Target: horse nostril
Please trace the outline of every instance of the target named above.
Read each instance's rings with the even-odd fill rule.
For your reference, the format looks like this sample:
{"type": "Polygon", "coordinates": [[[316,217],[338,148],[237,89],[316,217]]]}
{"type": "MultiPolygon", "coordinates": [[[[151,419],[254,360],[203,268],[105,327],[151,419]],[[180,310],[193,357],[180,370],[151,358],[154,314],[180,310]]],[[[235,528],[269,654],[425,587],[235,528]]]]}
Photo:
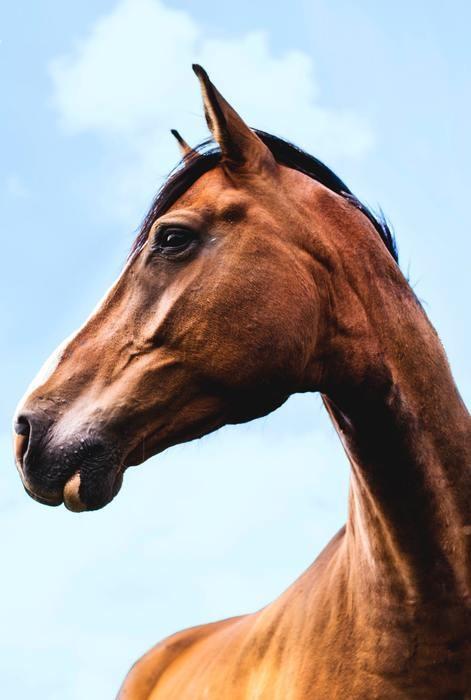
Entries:
{"type": "Polygon", "coordinates": [[[31,430],[30,422],[28,420],[25,416],[19,415],[15,421],[14,425],[14,429],[16,434],[24,437],[29,438],[31,430]]]}
{"type": "Polygon", "coordinates": [[[14,449],[16,461],[22,472],[24,467],[23,461],[29,446],[31,431],[31,423],[24,415],[20,415],[16,419],[14,423],[15,438],[14,443],[14,449]]]}
{"type": "Polygon", "coordinates": [[[23,473],[24,465],[24,457],[28,449],[29,443],[30,441],[31,427],[30,423],[25,416],[18,416],[14,423],[15,438],[14,439],[14,450],[16,463],[21,473],[23,473]]]}

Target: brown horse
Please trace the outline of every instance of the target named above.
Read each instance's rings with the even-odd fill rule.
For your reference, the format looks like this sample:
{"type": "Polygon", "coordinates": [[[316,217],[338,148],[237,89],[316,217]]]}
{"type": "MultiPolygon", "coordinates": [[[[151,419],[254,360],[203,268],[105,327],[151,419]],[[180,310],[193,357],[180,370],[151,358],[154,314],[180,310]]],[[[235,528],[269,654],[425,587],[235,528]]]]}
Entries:
{"type": "Polygon", "coordinates": [[[181,632],[157,645],[133,667],[120,691],[121,700],[206,700],[457,699],[471,698],[471,508],[470,419],[456,389],[441,343],[397,265],[393,239],[386,226],[360,205],[340,180],[320,162],[279,139],[249,129],[213,86],[203,69],[195,67],[202,89],[207,122],[218,148],[200,153],[185,148],[184,161],[154,203],[121,276],[91,319],[61,350],[22,403],[16,418],[16,460],[25,488],[36,500],[76,511],[103,507],[119,491],[124,470],[173,445],[198,437],[228,423],[246,421],[274,410],[293,392],[320,391],[352,466],[348,522],[314,563],[279,599],[259,612],[181,632]]]}

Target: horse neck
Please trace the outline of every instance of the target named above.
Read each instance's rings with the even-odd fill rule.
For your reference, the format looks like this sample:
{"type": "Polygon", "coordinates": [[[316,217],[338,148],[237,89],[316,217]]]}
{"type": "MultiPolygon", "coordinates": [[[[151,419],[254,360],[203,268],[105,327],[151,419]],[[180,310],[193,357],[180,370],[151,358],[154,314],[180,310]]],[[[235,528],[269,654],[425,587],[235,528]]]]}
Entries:
{"type": "MultiPolygon", "coordinates": [[[[469,416],[456,388],[440,341],[405,281],[398,271],[396,290],[392,298],[389,282],[383,289],[379,283],[363,302],[378,341],[366,360],[357,349],[362,337],[354,339],[355,346],[346,344],[325,374],[342,378],[325,383],[324,401],[347,452],[352,467],[349,512],[346,534],[350,564],[358,586],[370,595],[375,580],[384,595],[384,581],[388,582],[390,594],[409,602],[442,599],[471,600],[471,428],[469,416]]],[[[355,291],[361,296],[361,283],[355,291]]]]}

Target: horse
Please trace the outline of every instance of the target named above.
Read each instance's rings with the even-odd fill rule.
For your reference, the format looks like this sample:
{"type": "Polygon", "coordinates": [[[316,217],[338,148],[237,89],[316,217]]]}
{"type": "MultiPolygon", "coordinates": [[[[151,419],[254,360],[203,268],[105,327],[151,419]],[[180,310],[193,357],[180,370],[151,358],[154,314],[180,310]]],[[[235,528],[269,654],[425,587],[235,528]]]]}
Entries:
{"type": "Polygon", "coordinates": [[[118,280],[86,324],[53,355],[20,404],[14,421],[16,463],[26,491],[40,503],[81,511],[102,508],[119,492],[126,468],[179,443],[198,438],[226,424],[243,422],[270,413],[295,392],[319,392],[351,464],[348,521],[305,573],[275,601],[258,612],[182,631],[159,643],[132,666],[118,694],[119,700],[328,700],[471,699],[471,524],[470,417],[456,387],[441,342],[399,267],[394,238],[386,223],[368,210],[327,166],[289,143],[248,126],[218,91],[202,67],[195,66],[212,141],[204,148],[191,149],[177,133],[185,157],[153,203],[118,280]]]}

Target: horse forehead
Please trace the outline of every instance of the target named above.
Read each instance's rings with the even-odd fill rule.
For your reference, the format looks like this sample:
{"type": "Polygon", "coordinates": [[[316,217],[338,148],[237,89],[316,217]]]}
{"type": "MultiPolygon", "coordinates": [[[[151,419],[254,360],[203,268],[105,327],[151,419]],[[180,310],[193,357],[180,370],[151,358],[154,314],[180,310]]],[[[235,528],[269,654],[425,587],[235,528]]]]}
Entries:
{"type": "Polygon", "coordinates": [[[230,221],[240,220],[246,215],[249,209],[253,210],[254,206],[262,206],[263,200],[260,195],[256,196],[254,192],[255,178],[243,178],[229,175],[220,167],[216,167],[201,176],[174,204],[169,211],[173,209],[193,209],[214,217],[230,221]]]}
{"type": "Polygon", "coordinates": [[[227,171],[220,165],[201,176],[182,197],[177,204],[192,207],[214,213],[222,218],[236,221],[263,210],[282,215],[286,205],[290,208],[297,203],[301,205],[307,201],[311,202],[324,192],[333,193],[304,173],[280,163],[275,171],[262,170],[255,172],[248,171],[236,172],[227,171]]]}

